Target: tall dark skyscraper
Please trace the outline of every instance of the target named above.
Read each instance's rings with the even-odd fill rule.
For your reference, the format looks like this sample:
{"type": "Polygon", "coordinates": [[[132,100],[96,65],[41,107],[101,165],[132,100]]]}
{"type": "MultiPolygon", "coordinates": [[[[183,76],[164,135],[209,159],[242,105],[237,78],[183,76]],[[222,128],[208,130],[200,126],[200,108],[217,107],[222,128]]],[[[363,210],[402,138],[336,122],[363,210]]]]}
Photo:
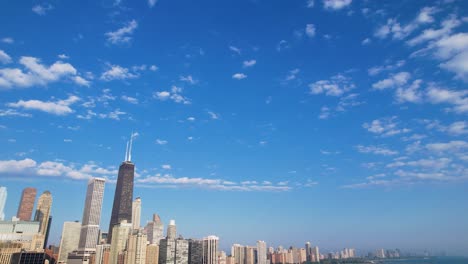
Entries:
{"type": "Polygon", "coordinates": [[[25,221],[30,221],[31,219],[32,214],[34,206],[37,191],[35,188],[29,187],[23,190],[20,202],[17,213],[17,216],[20,220],[25,221]]]}
{"type": "Polygon", "coordinates": [[[135,165],[131,161],[131,155],[133,136],[133,132],[129,144],[127,144],[127,149],[125,157],[125,161],[120,165],[118,175],[117,183],[114,197],[113,206],[110,223],[109,225],[108,242],[112,241],[112,230],[114,226],[118,224],[123,220],[125,220],[129,223],[131,223],[132,219],[133,185],[134,187],[134,173],[135,165]]]}

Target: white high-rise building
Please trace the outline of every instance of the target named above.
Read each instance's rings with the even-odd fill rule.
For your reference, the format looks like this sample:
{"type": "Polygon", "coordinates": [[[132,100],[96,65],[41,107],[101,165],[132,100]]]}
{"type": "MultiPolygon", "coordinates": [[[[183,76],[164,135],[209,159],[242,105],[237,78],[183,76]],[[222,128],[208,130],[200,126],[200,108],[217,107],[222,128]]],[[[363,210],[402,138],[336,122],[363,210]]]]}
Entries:
{"type": "Polygon", "coordinates": [[[217,264],[218,262],[218,257],[217,253],[219,245],[219,238],[215,236],[210,236],[203,238],[203,246],[202,263],[205,264],[217,264]]]}
{"type": "Polygon", "coordinates": [[[81,230],[81,223],[77,221],[75,222],[64,222],[60,244],[58,260],[58,263],[67,263],[68,254],[77,249],[79,245],[80,234],[81,230]]]}
{"type": "Polygon", "coordinates": [[[135,229],[135,230],[140,228],[141,220],[141,199],[142,198],[138,197],[133,201],[132,206],[132,221],[133,229],[135,229]]]}
{"type": "Polygon", "coordinates": [[[145,230],[147,234],[147,238],[149,243],[152,244],[159,244],[160,240],[164,238],[164,226],[158,214],[153,214],[153,220],[147,223],[145,230]]]}
{"type": "Polygon", "coordinates": [[[79,250],[88,251],[95,251],[99,236],[99,228],[101,213],[104,191],[105,179],[101,178],[93,178],[89,180],[87,190],[81,230],[79,244],[79,250]]]}
{"type": "Polygon", "coordinates": [[[167,235],[166,233],[167,239],[175,239],[176,237],[176,229],[175,220],[170,220],[169,224],[167,228],[167,235]]]}
{"type": "Polygon", "coordinates": [[[231,248],[231,254],[234,258],[234,264],[244,264],[245,262],[245,247],[239,244],[234,244],[231,248]]]}
{"type": "Polygon", "coordinates": [[[3,221],[5,217],[4,210],[7,197],[7,188],[2,186],[0,186],[0,221],[3,221]]]}
{"type": "Polygon", "coordinates": [[[265,241],[257,241],[257,263],[260,264],[267,264],[267,246],[265,241]]]}
{"type": "Polygon", "coordinates": [[[316,245],[313,249],[313,253],[315,260],[315,262],[320,262],[320,256],[319,249],[316,245]]]}
{"type": "Polygon", "coordinates": [[[137,229],[139,230],[134,230],[132,234],[129,236],[128,241],[126,252],[126,259],[125,263],[138,264],[145,264],[146,262],[146,252],[147,238],[146,234],[144,234],[142,229],[137,229]]]}
{"type": "Polygon", "coordinates": [[[114,226],[112,232],[112,237],[110,253],[110,259],[109,264],[117,264],[119,259],[124,252],[125,248],[126,250],[127,242],[128,238],[131,230],[132,230],[132,224],[126,222],[128,221],[124,220],[122,222],[114,226]]]}

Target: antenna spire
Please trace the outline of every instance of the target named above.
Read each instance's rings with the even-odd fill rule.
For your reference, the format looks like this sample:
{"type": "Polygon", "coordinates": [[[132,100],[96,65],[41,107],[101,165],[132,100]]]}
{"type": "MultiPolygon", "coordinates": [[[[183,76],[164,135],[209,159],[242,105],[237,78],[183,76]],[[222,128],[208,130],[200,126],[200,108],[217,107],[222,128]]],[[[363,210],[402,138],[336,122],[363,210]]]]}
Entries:
{"type": "Polygon", "coordinates": [[[123,160],[127,161],[128,159],[128,153],[129,143],[127,140],[126,150],[125,155],[125,159],[123,160]]]}
{"type": "Polygon", "coordinates": [[[128,159],[126,160],[131,161],[131,157],[132,145],[134,135],[133,130],[131,135],[129,148],[128,159]]]}

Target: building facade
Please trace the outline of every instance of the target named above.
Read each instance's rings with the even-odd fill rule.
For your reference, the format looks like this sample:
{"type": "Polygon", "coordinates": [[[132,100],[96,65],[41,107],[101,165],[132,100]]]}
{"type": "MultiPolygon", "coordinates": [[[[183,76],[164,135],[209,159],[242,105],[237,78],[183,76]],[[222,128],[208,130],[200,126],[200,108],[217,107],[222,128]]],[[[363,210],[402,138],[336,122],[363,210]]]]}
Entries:
{"type": "Polygon", "coordinates": [[[136,230],[134,229],[132,234],[130,235],[128,239],[127,248],[125,256],[126,256],[126,262],[124,263],[131,264],[129,263],[136,264],[145,264],[146,262],[146,252],[147,238],[142,229],[138,229],[136,230]]]}
{"type": "Polygon", "coordinates": [[[35,201],[36,197],[37,191],[35,188],[29,187],[24,189],[22,193],[20,202],[17,213],[17,218],[18,218],[23,221],[30,221],[31,219],[35,201]]]}
{"type": "Polygon", "coordinates": [[[205,264],[217,264],[218,262],[218,256],[219,238],[215,236],[210,236],[203,238],[203,256],[202,263],[205,264]]]}
{"type": "Polygon", "coordinates": [[[96,247],[98,241],[100,229],[99,228],[104,193],[105,179],[101,178],[91,178],[88,183],[85,202],[83,214],[82,223],[79,239],[79,244],[78,249],[85,251],[94,251],[96,247]]]}
{"type": "Polygon", "coordinates": [[[153,214],[153,218],[152,221],[148,222],[145,228],[147,235],[148,242],[151,244],[159,244],[159,241],[164,238],[164,226],[158,214],[153,214]]]}
{"type": "Polygon", "coordinates": [[[127,242],[130,232],[132,229],[132,225],[131,223],[127,223],[125,219],[122,222],[118,224],[113,227],[113,234],[111,243],[110,256],[110,260],[109,264],[117,264],[119,260],[120,257],[121,259],[127,246],[127,242]]]}
{"type": "Polygon", "coordinates": [[[135,230],[140,228],[141,222],[141,199],[142,198],[138,197],[133,201],[132,206],[132,221],[133,229],[135,230]]]}
{"type": "Polygon", "coordinates": [[[60,244],[59,253],[58,260],[57,258],[58,263],[67,263],[68,254],[77,249],[79,244],[80,235],[81,227],[81,222],[64,222],[60,244]]]}
{"type": "Polygon", "coordinates": [[[2,186],[0,186],[0,221],[3,221],[5,218],[4,210],[6,202],[7,196],[7,188],[2,186]]]}

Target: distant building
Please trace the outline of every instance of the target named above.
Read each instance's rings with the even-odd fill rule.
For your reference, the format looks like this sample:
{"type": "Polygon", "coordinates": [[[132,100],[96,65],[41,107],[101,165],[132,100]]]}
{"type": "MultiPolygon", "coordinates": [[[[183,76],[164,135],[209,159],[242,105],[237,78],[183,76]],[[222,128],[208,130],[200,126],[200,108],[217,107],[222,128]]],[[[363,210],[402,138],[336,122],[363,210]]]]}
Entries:
{"type": "Polygon", "coordinates": [[[159,244],[148,244],[146,248],[146,260],[145,264],[158,264],[159,262],[159,244]]]}
{"type": "Polygon", "coordinates": [[[306,254],[306,260],[307,262],[311,262],[311,258],[312,252],[311,244],[310,242],[306,242],[305,246],[306,254]]]}
{"type": "Polygon", "coordinates": [[[40,196],[38,200],[34,221],[38,221],[39,223],[39,233],[45,236],[44,248],[46,246],[47,234],[48,233],[50,216],[52,204],[52,196],[50,192],[48,191],[44,191],[40,196]]]}
{"type": "Polygon", "coordinates": [[[133,230],[131,235],[129,236],[127,245],[127,249],[125,255],[126,255],[126,259],[125,263],[130,264],[145,264],[146,262],[146,249],[147,239],[146,234],[144,234],[142,229],[136,229],[138,230],[133,230]]]}
{"type": "Polygon", "coordinates": [[[0,221],[3,221],[5,218],[4,210],[6,202],[7,196],[7,188],[2,186],[0,186],[0,221]]]}
{"type": "Polygon", "coordinates": [[[170,220],[169,224],[167,228],[167,232],[166,233],[167,239],[175,239],[176,237],[176,232],[177,234],[176,229],[175,220],[170,220]]]}
{"type": "Polygon", "coordinates": [[[217,264],[226,264],[226,261],[227,257],[226,252],[222,251],[218,251],[218,255],[217,253],[218,258],[217,260],[217,264]]]}
{"type": "Polygon", "coordinates": [[[313,249],[313,261],[318,263],[319,261],[320,263],[320,254],[319,249],[316,245],[313,249]]]}
{"type": "Polygon", "coordinates": [[[245,248],[245,264],[255,264],[256,260],[256,249],[255,247],[247,246],[245,248]]]}
{"type": "Polygon", "coordinates": [[[181,238],[175,239],[166,238],[160,241],[159,250],[159,264],[188,264],[188,252],[189,244],[187,240],[181,238]]]}
{"type": "Polygon", "coordinates": [[[117,264],[119,259],[119,258],[123,258],[123,254],[125,249],[126,249],[128,237],[132,228],[132,224],[126,222],[128,221],[124,220],[119,224],[114,226],[113,229],[112,233],[113,233],[111,244],[110,257],[110,263],[108,264],[117,264]]]}
{"type": "Polygon", "coordinates": [[[46,263],[51,264],[56,264],[56,260],[51,256],[43,252],[18,252],[20,253],[15,253],[12,255],[10,264],[42,264],[46,263]]]}
{"type": "Polygon", "coordinates": [[[44,247],[44,240],[45,236],[39,232],[40,223],[36,221],[21,221],[17,219],[10,221],[0,221],[0,242],[16,242],[22,244],[21,248],[25,250],[42,250],[44,247]]]}
{"type": "Polygon", "coordinates": [[[68,254],[77,249],[79,244],[80,235],[81,227],[81,223],[77,221],[75,222],[64,222],[60,244],[58,260],[57,259],[58,263],[67,263],[68,254]]]}
{"type": "Polygon", "coordinates": [[[234,258],[234,264],[244,264],[245,262],[245,247],[239,244],[234,244],[231,248],[231,254],[234,258]]]}
{"type": "Polygon", "coordinates": [[[23,190],[22,194],[17,213],[17,217],[21,220],[24,221],[30,221],[31,219],[35,201],[37,191],[35,188],[29,187],[23,190]]]}
{"type": "Polygon", "coordinates": [[[79,243],[78,249],[84,251],[94,251],[98,242],[99,234],[100,231],[99,226],[100,222],[104,191],[105,179],[101,178],[93,178],[88,181],[88,183],[85,202],[82,221],[82,225],[80,234],[79,243]]]}
{"type": "Polygon", "coordinates": [[[148,242],[151,244],[159,244],[159,241],[164,238],[164,226],[158,214],[153,214],[153,218],[152,221],[148,222],[145,228],[147,235],[148,242]]]}
{"type": "Polygon", "coordinates": [[[0,242],[0,263],[5,264],[9,264],[14,253],[16,253],[21,252],[23,243],[13,242],[0,242]]]}
{"type": "Polygon", "coordinates": [[[109,264],[110,262],[110,253],[111,245],[109,244],[101,244],[103,245],[98,245],[96,246],[96,250],[94,264],[109,264]]]}
{"type": "Polygon", "coordinates": [[[189,245],[188,256],[188,263],[191,264],[202,264],[203,262],[203,241],[201,240],[189,239],[188,241],[189,245]]]}
{"type": "Polygon", "coordinates": [[[132,221],[133,229],[139,229],[141,224],[141,199],[142,198],[138,197],[133,201],[132,206],[132,221]]]}
{"type": "Polygon", "coordinates": [[[257,263],[260,264],[268,264],[267,261],[267,245],[265,241],[257,241],[257,263]]]}
{"type": "Polygon", "coordinates": [[[219,238],[215,236],[210,236],[203,238],[203,258],[202,263],[205,264],[218,264],[218,257],[217,253],[218,253],[219,242],[219,238]]]}

